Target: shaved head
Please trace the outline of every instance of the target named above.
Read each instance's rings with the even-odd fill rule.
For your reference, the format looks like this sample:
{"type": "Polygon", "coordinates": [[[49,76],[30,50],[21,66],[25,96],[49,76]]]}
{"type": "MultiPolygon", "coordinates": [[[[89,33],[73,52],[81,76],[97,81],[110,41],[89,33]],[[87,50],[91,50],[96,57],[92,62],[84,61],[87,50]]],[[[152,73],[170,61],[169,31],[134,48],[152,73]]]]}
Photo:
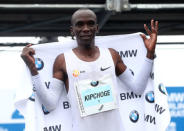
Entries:
{"type": "Polygon", "coordinates": [[[84,8],[80,9],[79,9],[73,13],[71,20],[71,28],[70,26],[71,35],[75,37],[77,41],[78,45],[86,47],[94,45],[94,40],[95,36],[98,31],[98,27],[96,15],[92,10],[84,8]]]}
{"type": "Polygon", "coordinates": [[[88,14],[95,18],[97,22],[97,18],[95,13],[91,10],[86,8],[81,8],[83,9],[79,9],[73,13],[71,20],[71,22],[72,26],[74,22],[78,16],[83,14],[85,14],[83,13],[88,14]]]}

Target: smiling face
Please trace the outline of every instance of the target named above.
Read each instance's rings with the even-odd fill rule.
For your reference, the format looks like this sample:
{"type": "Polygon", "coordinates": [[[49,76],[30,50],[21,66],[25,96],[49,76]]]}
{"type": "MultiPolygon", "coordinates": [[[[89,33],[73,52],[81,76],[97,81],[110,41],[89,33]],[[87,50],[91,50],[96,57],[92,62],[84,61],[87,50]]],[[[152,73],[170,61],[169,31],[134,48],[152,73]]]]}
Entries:
{"type": "Polygon", "coordinates": [[[81,9],[79,10],[78,10],[73,14],[72,19],[71,33],[75,36],[79,46],[89,46],[94,45],[94,40],[96,33],[98,30],[98,26],[96,22],[96,16],[94,12],[88,9],[81,9]]]}

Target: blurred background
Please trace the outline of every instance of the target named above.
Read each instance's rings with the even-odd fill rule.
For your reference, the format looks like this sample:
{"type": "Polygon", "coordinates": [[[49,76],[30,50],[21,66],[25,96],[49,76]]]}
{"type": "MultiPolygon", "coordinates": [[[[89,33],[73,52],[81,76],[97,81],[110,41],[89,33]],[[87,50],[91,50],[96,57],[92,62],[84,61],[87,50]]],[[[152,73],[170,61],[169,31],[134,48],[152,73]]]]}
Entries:
{"type": "Polygon", "coordinates": [[[156,52],[159,57],[160,67],[159,65],[160,76],[168,92],[168,100],[172,119],[167,131],[183,131],[184,127],[184,80],[183,76],[184,72],[184,60],[183,62],[184,54],[184,0],[113,0],[0,0],[0,62],[1,60],[0,69],[0,102],[1,106],[0,115],[0,131],[23,131],[25,126],[23,116],[14,108],[13,103],[16,87],[14,87],[14,81],[11,76],[12,73],[16,78],[16,73],[19,73],[18,65],[14,63],[17,63],[15,58],[19,57],[22,48],[29,43],[34,44],[62,41],[62,37],[70,37],[70,21],[72,13],[79,8],[91,8],[97,15],[100,32],[96,35],[105,35],[126,34],[138,32],[146,33],[142,24],[149,24],[151,19],[159,20],[159,30],[158,43],[156,52]],[[18,70],[12,70],[16,68],[18,70]]]}

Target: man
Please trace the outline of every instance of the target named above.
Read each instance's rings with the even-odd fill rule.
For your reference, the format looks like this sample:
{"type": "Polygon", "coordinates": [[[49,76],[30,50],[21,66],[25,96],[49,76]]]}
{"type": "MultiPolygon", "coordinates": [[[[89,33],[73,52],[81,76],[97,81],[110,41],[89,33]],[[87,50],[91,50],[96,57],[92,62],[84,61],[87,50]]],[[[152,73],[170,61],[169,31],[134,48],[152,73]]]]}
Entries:
{"type": "Polygon", "coordinates": [[[157,37],[158,21],[151,20],[151,29],[150,31],[146,25],[143,26],[150,37],[149,40],[143,33],[141,35],[144,41],[145,46],[147,50],[147,54],[140,70],[138,74],[133,74],[126,66],[121,59],[119,55],[114,49],[100,48],[95,45],[95,36],[98,31],[98,27],[95,13],[91,10],[87,9],[79,9],[72,15],[71,24],[71,34],[76,37],[77,47],[63,54],[60,54],[56,59],[54,63],[53,70],[53,79],[50,86],[51,86],[49,90],[45,89],[42,84],[41,79],[35,65],[33,56],[35,53],[33,49],[28,46],[24,48],[21,56],[29,68],[32,75],[33,85],[36,90],[36,94],[38,97],[40,102],[45,106],[47,110],[51,111],[55,109],[60,97],[62,91],[64,87],[65,87],[69,101],[70,101],[72,114],[72,131],[96,131],[100,130],[109,131],[123,131],[123,124],[120,117],[116,92],[118,87],[116,81],[117,77],[128,87],[136,93],[139,94],[143,93],[146,86],[149,75],[152,69],[152,62],[154,55],[157,37]]]}

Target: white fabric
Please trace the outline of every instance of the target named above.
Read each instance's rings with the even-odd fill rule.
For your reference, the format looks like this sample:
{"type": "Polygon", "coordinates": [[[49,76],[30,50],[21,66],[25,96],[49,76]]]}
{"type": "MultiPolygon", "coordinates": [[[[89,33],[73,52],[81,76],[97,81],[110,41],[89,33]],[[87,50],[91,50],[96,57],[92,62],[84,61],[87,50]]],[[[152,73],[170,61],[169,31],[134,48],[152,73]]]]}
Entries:
{"type": "Polygon", "coordinates": [[[126,69],[123,73],[119,75],[119,79],[131,90],[136,94],[141,96],[144,91],[145,90],[148,79],[152,71],[153,63],[153,61],[151,59],[145,58],[146,59],[142,62],[144,63],[140,63],[140,67],[139,71],[135,74],[131,71],[131,69],[126,68],[126,69]]]}
{"type": "Polygon", "coordinates": [[[92,101],[92,105],[94,103],[99,103],[95,106],[89,106],[88,109],[83,102],[81,92],[83,91],[81,87],[85,88],[87,87],[89,93],[89,90],[97,88],[90,85],[91,81],[97,81],[99,82],[98,86],[109,84],[110,81],[105,81],[107,80],[102,78],[107,75],[111,75],[111,79],[115,92],[117,89],[117,82],[115,72],[114,64],[110,53],[108,49],[106,48],[99,48],[100,54],[99,58],[97,60],[89,62],[83,61],[78,58],[73,52],[72,50],[68,52],[64,53],[66,64],[67,71],[69,82],[69,90],[68,95],[67,95],[71,104],[72,122],[72,131],[98,131],[96,130],[112,131],[116,130],[117,131],[124,131],[123,129],[123,125],[121,119],[119,109],[116,108],[117,104],[117,95],[114,91],[112,94],[116,97],[113,97],[115,103],[108,103],[110,104],[103,103],[104,108],[99,112],[95,112],[100,108],[102,100],[104,99],[99,99],[96,101],[92,101]],[[111,67],[104,71],[100,71],[101,67],[111,67]],[[75,73],[72,71],[78,71],[77,75],[72,74],[75,73]],[[106,108],[111,109],[109,110],[104,112],[103,109],[106,110],[106,108]],[[80,112],[81,114],[83,117],[80,116],[80,112]],[[77,88],[79,90],[74,90],[77,88]],[[110,108],[112,106],[113,110],[110,108]],[[93,114],[96,113],[98,114],[93,114]]]}
{"type": "Polygon", "coordinates": [[[59,101],[59,99],[64,88],[65,88],[64,86],[64,82],[55,78],[52,78],[51,82],[50,83],[49,88],[45,88],[43,81],[41,79],[39,74],[38,74],[34,76],[32,76],[33,89],[37,96],[38,96],[40,103],[42,103],[46,110],[50,112],[50,111],[54,110],[57,106],[59,101]]]}
{"type": "MultiPolygon", "coordinates": [[[[170,118],[169,113],[167,102],[167,96],[162,93],[158,90],[158,83],[154,84],[153,77],[149,77],[148,81],[147,86],[144,92],[141,96],[136,95],[130,90],[118,79],[118,84],[121,84],[118,92],[119,96],[120,108],[122,118],[125,131],[164,131],[169,123],[170,118]],[[154,98],[151,99],[147,100],[149,98],[154,98]],[[138,119],[136,122],[136,117],[138,119]]],[[[29,72],[24,63],[22,62],[20,75],[21,79],[19,88],[16,95],[15,104],[16,108],[25,116],[26,122],[26,131],[44,131],[57,129],[63,131],[71,131],[71,114],[69,106],[67,102],[66,94],[65,90],[62,92],[60,100],[57,106],[56,110],[49,113],[44,114],[42,110],[42,106],[37,99],[36,95],[33,97],[35,101],[28,99],[32,93],[32,88],[31,77],[29,72]]],[[[146,54],[146,50],[141,37],[137,34],[131,34],[127,35],[123,35],[105,36],[96,37],[96,43],[98,46],[112,48],[116,49],[120,54],[125,64],[136,74],[139,69],[139,63],[142,63],[146,54]]],[[[52,67],[56,56],[61,53],[75,47],[77,45],[74,41],[66,39],[60,43],[55,43],[38,45],[34,46],[36,53],[35,57],[40,58],[44,61],[44,65],[43,69],[39,71],[40,75],[44,78],[45,84],[46,82],[47,86],[51,79],[52,75],[52,67]]]]}

